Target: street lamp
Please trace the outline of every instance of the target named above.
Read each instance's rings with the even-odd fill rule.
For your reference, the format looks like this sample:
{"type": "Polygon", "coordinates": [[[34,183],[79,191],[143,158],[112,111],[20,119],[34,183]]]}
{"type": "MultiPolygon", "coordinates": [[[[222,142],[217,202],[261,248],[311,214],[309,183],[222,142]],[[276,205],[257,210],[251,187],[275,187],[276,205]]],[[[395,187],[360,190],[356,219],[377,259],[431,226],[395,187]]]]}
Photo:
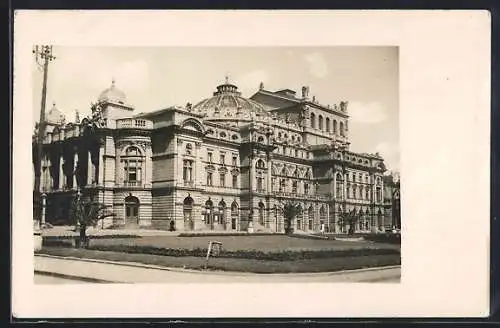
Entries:
{"type": "Polygon", "coordinates": [[[45,225],[46,211],[46,203],[47,195],[46,193],[42,193],[41,198],[42,204],[42,208],[41,219],[39,229],[43,229],[44,225],[45,225]]]}

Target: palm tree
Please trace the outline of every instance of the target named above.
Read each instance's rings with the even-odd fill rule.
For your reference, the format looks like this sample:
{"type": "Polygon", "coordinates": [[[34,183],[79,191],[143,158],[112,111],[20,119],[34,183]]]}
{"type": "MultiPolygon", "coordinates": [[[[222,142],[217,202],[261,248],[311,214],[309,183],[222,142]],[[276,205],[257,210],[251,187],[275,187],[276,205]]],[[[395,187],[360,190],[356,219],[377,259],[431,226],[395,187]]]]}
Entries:
{"type": "Polygon", "coordinates": [[[100,221],[108,217],[114,216],[114,213],[108,211],[110,206],[96,201],[91,197],[88,199],[84,199],[78,191],[77,197],[74,200],[71,209],[70,217],[78,228],[79,230],[79,242],[76,247],[86,248],[88,245],[87,228],[91,226],[95,227],[98,223],[100,221]]]}
{"type": "Polygon", "coordinates": [[[340,213],[340,222],[345,228],[348,224],[349,226],[348,235],[353,235],[355,231],[355,226],[358,221],[360,217],[355,211],[350,211],[348,212],[344,212],[340,213]]]}
{"type": "Polygon", "coordinates": [[[285,233],[288,234],[292,234],[293,232],[292,220],[299,214],[300,210],[300,204],[294,203],[288,203],[284,205],[283,210],[283,214],[285,221],[285,233]]]}

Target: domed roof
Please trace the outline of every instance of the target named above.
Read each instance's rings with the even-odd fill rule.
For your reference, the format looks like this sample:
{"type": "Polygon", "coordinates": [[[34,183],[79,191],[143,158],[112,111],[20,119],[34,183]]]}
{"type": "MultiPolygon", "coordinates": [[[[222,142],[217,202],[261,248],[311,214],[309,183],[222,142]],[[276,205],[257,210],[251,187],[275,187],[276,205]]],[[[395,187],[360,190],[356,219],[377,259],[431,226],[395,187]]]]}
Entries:
{"type": "Polygon", "coordinates": [[[242,97],[236,85],[228,83],[226,78],[226,83],[218,86],[212,97],[201,101],[192,107],[192,111],[196,113],[205,114],[206,119],[213,120],[218,120],[231,121],[245,119],[251,119],[257,117],[271,117],[271,114],[269,113],[264,105],[252,100],[242,97]]]}
{"type": "Polygon", "coordinates": [[[113,78],[111,86],[103,91],[101,93],[98,98],[98,102],[109,102],[121,104],[126,104],[127,102],[127,98],[124,92],[115,87],[115,81],[113,78]]]}
{"type": "Polygon", "coordinates": [[[53,105],[51,109],[48,112],[45,117],[45,121],[48,123],[55,124],[64,124],[65,122],[65,115],[57,109],[56,105],[54,102],[53,105]]]}

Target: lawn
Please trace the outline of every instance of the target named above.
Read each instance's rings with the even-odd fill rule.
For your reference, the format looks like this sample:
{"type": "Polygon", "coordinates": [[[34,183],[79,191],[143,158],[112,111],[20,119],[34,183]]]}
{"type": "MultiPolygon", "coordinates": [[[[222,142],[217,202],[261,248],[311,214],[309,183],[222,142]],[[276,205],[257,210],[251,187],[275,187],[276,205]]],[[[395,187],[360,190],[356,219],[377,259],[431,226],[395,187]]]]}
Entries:
{"type": "Polygon", "coordinates": [[[218,241],[223,243],[223,248],[228,251],[249,250],[253,250],[265,252],[296,251],[309,250],[313,251],[326,250],[341,250],[371,248],[380,248],[399,249],[399,245],[377,243],[368,241],[362,241],[358,242],[316,239],[310,239],[298,238],[281,235],[275,236],[224,236],[202,237],[149,236],[137,238],[128,238],[96,239],[91,241],[91,245],[100,246],[122,245],[133,246],[150,246],[160,248],[191,249],[200,248],[205,250],[208,246],[209,241],[218,241]]]}
{"type": "MultiPolygon", "coordinates": [[[[401,261],[399,255],[395,254],[387,255],[363,256],[358,256],[322,259],[313,259],[293,261],[266,261],[250,259],[228,258],[210,258],[208,270],[217,270],[241,272],[266,273],[285,273],[328,272],[394,265],[400,265],[401,261]]],[[[61,256],[96,259],[123,262],[133,262],[160,266],[202,270],[206,260],[202,257],[194,257],[190,256],[182,257],[178,257],[144,254],[130,254],[119,252],[101,251],[82,249],[78,249],[55,247],[46,247],[39,253],[61,256]]]]}

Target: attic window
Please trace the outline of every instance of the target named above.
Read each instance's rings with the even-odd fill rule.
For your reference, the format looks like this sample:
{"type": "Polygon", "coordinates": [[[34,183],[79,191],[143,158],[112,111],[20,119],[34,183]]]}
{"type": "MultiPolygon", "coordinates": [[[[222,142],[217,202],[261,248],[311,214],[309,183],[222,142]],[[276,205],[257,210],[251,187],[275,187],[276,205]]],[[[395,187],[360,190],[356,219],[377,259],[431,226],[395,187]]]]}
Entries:
{"type": "Polygon", "coordinates": [[[219,136],[222,138],[225,138],[226,137],[226,133],[224,132],[220,132],[219,136]]]}
{"type": "Polygon", "coordinates": [[[238,138],[238,137],[235,133],[233,136],[232,134],[232,139],[235,140],[239,139],[238,138]]]}

